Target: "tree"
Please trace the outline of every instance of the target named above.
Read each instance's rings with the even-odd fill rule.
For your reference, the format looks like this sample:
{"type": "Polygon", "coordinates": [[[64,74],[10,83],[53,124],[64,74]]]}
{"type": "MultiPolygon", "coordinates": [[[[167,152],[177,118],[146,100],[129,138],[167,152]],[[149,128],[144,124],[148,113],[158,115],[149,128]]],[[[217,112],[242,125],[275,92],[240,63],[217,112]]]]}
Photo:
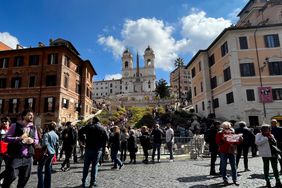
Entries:
{"type": "Polygon", "coordinates": [[[179,103],[181,99],[181,95],[180,82],[180,77],[181,69],[184,65],[184,62],[182,58],[178,57],[175,61],[175,64],[174,64],[177,69],[178,67],[178,95],[179,103]]]}
{"type": "Polygon", "coordinates": [[[155,91],[158,96],[162,99],[162,98],[169,97],[169,90],[167,84],[167,83],[164,79],[160,79],[156,84],[156,88],[155,91]]]}

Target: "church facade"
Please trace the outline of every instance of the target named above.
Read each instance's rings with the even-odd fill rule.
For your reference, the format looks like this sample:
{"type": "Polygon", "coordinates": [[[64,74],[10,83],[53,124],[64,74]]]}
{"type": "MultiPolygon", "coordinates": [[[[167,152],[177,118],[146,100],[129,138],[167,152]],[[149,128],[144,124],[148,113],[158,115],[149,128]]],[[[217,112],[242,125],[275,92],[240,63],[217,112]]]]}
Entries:
{"type": "Polygon", "coordinates": [[[93,98],[96,99],[119,95],[132,95],[151,93],[155,91],[155,82],[156,78],[155,71],[155,58],[154,51],[148,46],[144,52],[143,59],[144,57],[144,62],[142,68],[140,65],[138,52],[136,59],[136,67],[134,67],[133,55],[127,48],[122,55],[122,78],[120,79],[105,80],[99,81],[93,81],[93,98]]]}

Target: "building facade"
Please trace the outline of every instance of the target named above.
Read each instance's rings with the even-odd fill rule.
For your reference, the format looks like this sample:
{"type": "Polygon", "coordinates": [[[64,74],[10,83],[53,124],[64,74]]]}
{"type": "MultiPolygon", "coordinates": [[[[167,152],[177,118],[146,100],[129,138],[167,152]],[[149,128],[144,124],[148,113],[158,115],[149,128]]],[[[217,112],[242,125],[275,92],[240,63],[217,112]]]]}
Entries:
{"type": "Polygon", "coordinates": [[[281,17],[282,1],[250,0],[239,14],[240,18],[237,25],[225,29],[212,43],[206,50],[201,50],[192,58],[187,67],[191,75],[192,83],[192,102],[196,112],[205,116],[210,115],[220,119],[231,120],[244,120],[251,126],[256,126],[264,123],[269,123],[272,117],[282,115],[282,50],[280,42],[282,39],[282,26],[281,17]],[[276,18],[279,13],[280,19],[276,18]]]}
{"type": "Polygon", "coordinates": [[[136,64],[136,68],[133,67],[133,57],[128,48],[123,52],[122,59],[122,77],[123,78],[119,79],[96,81],[93,82],[93,98],[97,99],[106,97],[111,96],[115,96],[120,94],[124,95],[128,95],[136,93],[149,93],[155,91],[155,80],[156,80],[154,63],[155,57],[153,50],[149,46],[144,53],[144,65],[142,68],[139,63],[139,56],[137,53],[136,64]]]}
{"type": "Polygon", "coordinates": [[[58,39],[54,41],[50,39],[50,45],[46,46],[40,42],[38,47],[30,48],[20,48],[9,50],[0,51],[0,113],[11,117],[14,122],[17,119],[21,111],[28,108],[32,108],[36,116],[36,124],[40,125],[51,121],[55,121],[61,123],[68,121],[74,121],[82,117],[90,115],[92,111],[92,78],[96,73],[90,61],[81,59],[78,52],[70,42],[62,39],[58,39]]]}
{"type": "Polygon", "coordinates": [[[179,98],[179,91],[180,93],[180,98],[183,99],[187,99],[190,91],[191,91],[191,81],[189,73],[189,71],[183,66],[184,67],[179,67],[174,70],[170,73],[170,90],[171,94],[177,98],[179,98]]]}

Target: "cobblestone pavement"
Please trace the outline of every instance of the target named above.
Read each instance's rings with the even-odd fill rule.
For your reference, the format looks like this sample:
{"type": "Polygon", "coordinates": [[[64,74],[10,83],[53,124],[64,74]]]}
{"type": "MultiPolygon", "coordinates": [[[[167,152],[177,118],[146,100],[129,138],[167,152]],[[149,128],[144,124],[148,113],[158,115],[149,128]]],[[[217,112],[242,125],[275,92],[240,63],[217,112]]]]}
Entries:
{"type": "MultiPolygon", "coordinates": [[[[155,163],[143,164],[139,161],[136,165],[131,164],[127,164],[120,170],[111,170],[111,163],[105,163],[100,167],[97,181],[98,187],[113,188],[137,188],[141,187],[162,188],[183,188],[187,187],[196,188],[200,188],[209,187],[214,188],[223,186],[221,177],[209,176],[209,158],[198,159],[196,160],[186,159],[182,157],[177,159],[173,162],[169,162],[166,158],[162,159],[160,163],[155,163]]],[[[239,187],[251,187],[253,188],[264,187],[265,183],[263,176],[262,161],[260,157],[259,157],[249,159],[249,168],[252,170],[248,172],[243,172],[243,163],[242,158],[239,165],[238,174],[238,182],[240,183],[239,187]]],[[[71,170],[67,172],[60,172],[60,162],[53,167],[57,172],[52,174],[52,187],[59,188],[73,188],[81,186],[82,169],[83,163],[71,164],[71,170]]],[[[31,188],[36,187],[37,180],[36,171],[36,166],[33,167],[32,175],[28,183],[27,188],[31,188]]],[[[275,186],[275,179],[272,177],[272,185],[275,186]]],[[[231,184],[225,187],[237,187],[231,184]]],[[[230,167],[228,164],[229,173],[230,175],[230,167]]],[[[232,182],[230,176],[228,181],[232,182]]],[[[219,159],[217,161],[217,166],[218,168],[219,159]]],[[[15,188],[15,183],[11,186],[15,188]]]]}

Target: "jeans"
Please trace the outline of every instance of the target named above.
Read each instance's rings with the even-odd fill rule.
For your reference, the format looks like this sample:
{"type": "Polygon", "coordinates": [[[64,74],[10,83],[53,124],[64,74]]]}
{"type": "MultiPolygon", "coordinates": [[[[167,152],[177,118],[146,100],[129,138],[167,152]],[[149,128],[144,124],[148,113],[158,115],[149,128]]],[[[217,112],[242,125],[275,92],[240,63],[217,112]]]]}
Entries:
{"type": "Polygon", "coordinates": [[[10,186],[16,178],[18,175],[18,183],[17,188],[24,188],[29,179],[29,178],[31,174],[31,169],[33,162],[32,158],[30,157],[25,157],[21,158],[8,158],[7,163],[6,174],[2,187],[5,188],[9,188],[10,186]]]}
{"type": "Polygon", "coordinates": [[[101,157],[102,153],[102,148],[101,148],[97,150],[91,149],[87,149],[87,148],[85,149],[84,158],[83,175],[82,180],[82,184],[85,185],[85,183],[89,170],[90,164],[92,164],[91,174],[90,185],[92,185],[97,182],[96,181],[98,170],[98,163],[101,157]]]}
{"type": "Polygon", "coordinates": [[[157,152],[157,160],[160,160],[160,150],[161,144],[159,143],[154,143],[153,146],[152,159],[154,162],[155,155],[156,150],[157,152]]]}
{"type": "Polygon", "coordinates": [[[173,160],[174,159],[173,154],[173,143],[171,142],[167,142],[167,148],[169,152],[170,156],[170,160],[173,160]]]}
{"type": "Polygon", "coordinates": [[[54,156],[54,154],[52,154],[48,156],[43,158],[41,161],[39,161],[37,172],[38,180],[37,188],[51,188],[51,165],[52,165],[51,163],[54,156]],[[43,176],[43,169],[45,165],[44,175],[44,179],[43,176]]]}
{"type": "Polygon", "coordinates": [[[224,181],[227,180],[226,171],[227,163],[227,159],[229,159],[229,161],[231,168],[232,175],[232,179],[234,182],[237,181],[237,172],[236,167],[235,156],[234,154],[226,153],[222,153],[220,154],[221,160],[221,174],[224,181]]]}
{"type": "MultiPolygon", "coordinates": [[[[210,168],[210,173],[216,173],[215,167],[215,163],[217,159],[217,155],[219,155],[218,151],[212,151],[211,153],[210,168]]],[[[220,171],[221,171],[220,167],[219,170],[220,171]]]]}
{"type": "Polygon", "coordinates": [[[114,162],[114,167],[117,167],[118,164],[120,168],[120,165],[121,167],[123,163],[121,161],[118,157],[117,154],[118,156],[118,150],[117,149],[113,149],[112,147],[111,152],[111,158],[114,162]]]}
{"type": "Polygon", "coordinates": [[[121,161],[125,161],[126,159],[127,145],[127,141],[123,142],[121,142],[121,154],[120,159],[121,161]]]}
{"type": "Polygon", "coordinates": [[[263,163],[264,175],[266,182],[269,182],[270,181],[269,176],[269,162],[271,162],[271,164],[276,182],[280,182],[279,175],[277,167],[278,163],[277,158],[271,157],[262,157],[263,163]]]}
{"type": "Polygon", "coordinates": [[[70,146],[69,147],[65,147],[64,149],[65,155],[65,159],[62,164],[62,168],[63,167],[66,165],[67,168],[70,168],[70,159],[72,155],[74,147],[70,146]]]}

